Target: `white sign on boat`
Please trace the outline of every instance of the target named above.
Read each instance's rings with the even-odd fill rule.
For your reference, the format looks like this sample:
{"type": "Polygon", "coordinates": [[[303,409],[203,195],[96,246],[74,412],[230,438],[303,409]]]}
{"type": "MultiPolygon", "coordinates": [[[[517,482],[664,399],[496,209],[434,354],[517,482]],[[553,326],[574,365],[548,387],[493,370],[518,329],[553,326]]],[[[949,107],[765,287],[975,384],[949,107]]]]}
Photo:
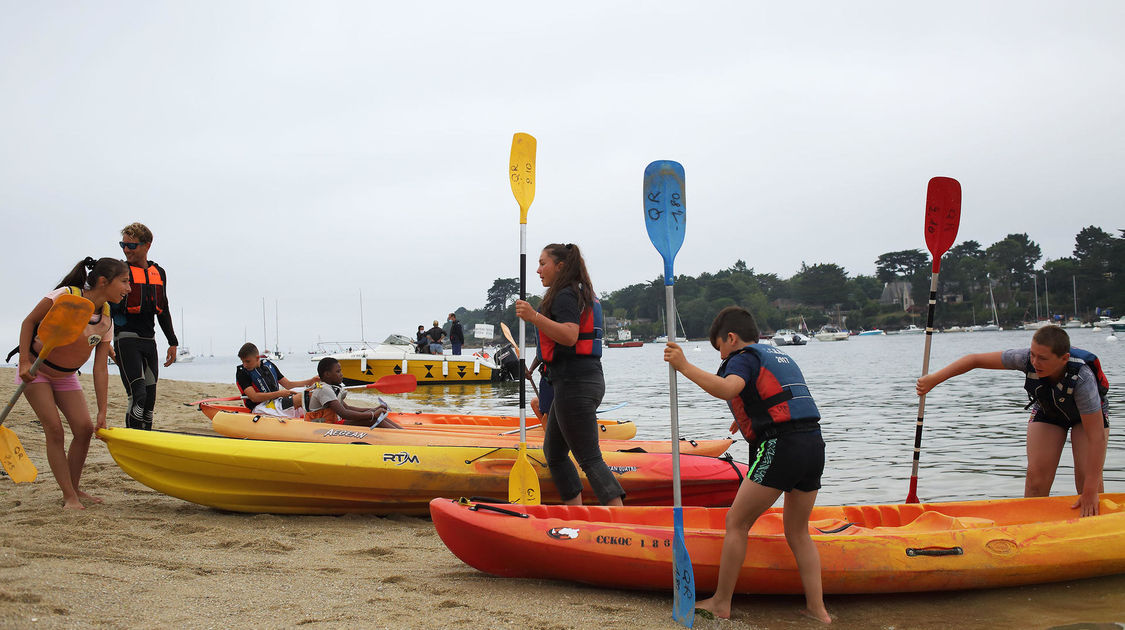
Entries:
{"type": "Polygon", "coordinates": [[[492,339],[494,336],[494,325],[479,323],[475,325],[473,333],[475,338],[482,339],[492,339]]]}

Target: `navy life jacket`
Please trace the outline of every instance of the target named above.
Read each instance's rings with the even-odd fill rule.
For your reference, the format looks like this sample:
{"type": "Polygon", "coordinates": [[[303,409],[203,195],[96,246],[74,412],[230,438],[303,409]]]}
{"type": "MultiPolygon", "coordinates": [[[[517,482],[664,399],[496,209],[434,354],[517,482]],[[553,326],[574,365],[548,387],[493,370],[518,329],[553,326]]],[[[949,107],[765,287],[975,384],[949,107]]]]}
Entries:
{"type": "Polygon", "coordinates": [[[1079,373],[1083,365],[1087,366],[1095,377],[1098,393],[1104,406],[1110,385],[1097,356],[1091,352],[1072,347],[1070,351],[1070,357],[1062,379],[1052,387],[1049,381],[1038,378],[1029,358],[1024,368],[1025,376],[1024,388],[1029,396],[1028,408],[1037,402],[1041,413],[1050,418],[1073,423],[1081,423],[1081,416],[1073,393],[1078,382],[1079,373]]]}
{"type": "MultiPolygon", "coordinates": [[[[279,391],[280,387],[277,376],[279,372],[272,362],[263,358],[258,367],[252,370],[246,370],[243,366],[239,365],[236,370],[236,384],[240,382],[239,375],[247,374],[254,388],[260,393],[279,391]]],[[[248,410],[252,411],[256,404],[246,394],[239,384],[242,401],[248,410]]],[[[292,405],[291,401],[287,398],[288,404],[283,403],[286,408],[292,405]]]]}
{"type": "MultiPolygon", "coordinates": [[[[587,306],[582,312],[580,316],[578,340],[573,347],[575,355],[602,357],[602,342],[604,331],[604,325],[602,308],[599,300],[594,298],[591,305],[587,306]]],[[[549,363],[555,358],[555,349],[559,344],[541,331],[538,332],[539,350],[543,361],[549,363]]]]}
{"type": "Polygon", "coordinates": [[[758,357],[761,368],[755,381],[747,384],[739,394],[728,402],[741,432],[748,441],[772,438],[787,433],[813,430],[818,424],[820,415],[799,368],[789,356],[775,347],[756,344],[751,344],[733,353],[719,366],[718,375],[724,376],[725,369],[730,359],[739,354],[750,352],[758,357]]]}

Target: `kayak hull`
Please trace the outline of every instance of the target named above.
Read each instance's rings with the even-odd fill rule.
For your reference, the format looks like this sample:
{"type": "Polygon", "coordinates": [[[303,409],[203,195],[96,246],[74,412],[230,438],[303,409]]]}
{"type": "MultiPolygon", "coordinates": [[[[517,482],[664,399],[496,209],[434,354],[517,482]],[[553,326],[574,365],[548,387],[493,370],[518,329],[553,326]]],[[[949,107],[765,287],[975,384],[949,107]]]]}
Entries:
{"type": "MultiPolygon", "coordinates": [[[[320,514],[366,513],[377,514],[427,514],[429,501],[439,496],[507,496],[509,475],[516,456],[515,448],[494,449],[477,447],[393,446],[260,441],[119,428],[98,430],[98,437],[106,442],[113,457],[122,470],[141,483],[160,492],[201,505],[238,512],[320,514]]],[[[669,454],[605,452],[604,459],[626,490],[626,503],[668,505],[672,502],[671,474],[672,460],[669,454]]],[[[730,505],[747,466],[722,458],[683,456],[681,460],[683,503],[690,505],[730,505]]],[[[539,449],[528,449],[528,459],[539,478],[544,502],[561,502],[539,449]]],[[[583,500],[597,503],[583,476],[583,500]]]]}
{"type": "MultiPolygon", "coordinates": [[[[253,414],[218,412],[212,418],[212,427],[215,432],[226,437],[263,440],[351,444],[430,446],[471,446],[501,448],[512,448],[519,444],[519,434],[499,435],[493,434],[446,432],[406,429],[374,428],[323,423],[253,414]]],[[[654,453],[671,453],[671,440],[620,440],[600,439],[602,451],[630,451],[654,453]]],[[[716,440],[680,440],[680,452],[684,454],[718,457],[729,449],[734,440],[725,438],[716,440]]],[[[543,431],[538,431],[527,439],[528,448],[542,449],[543,431]]]]}
{"type": "MultiPolygon", "coordinates": [[[[455,414],[390,412],[387,417],[405,428],[418,429],[451,430],[451,431],[496,434],[506,431],[519,430],[519,417],[502,416],[455,414]]],[[[629,440],[636,436],[636,425],[631,421],[621,421],[605,419],[599,419],[599,438],[606,439],[629,440]]],[[[226,405],[215,403],[205,402],[199,404],[199,409],[211,420],[219,412],[250,414],[242,405],[226,405]]],[[[538,435],[542,438],[543,430],[532,416],[525,421],[530,435],[538,435]]]]}
{"type": "MultiPolygon", "coordinates": [[[[1103,494],[1100,515],[1079,519],[1072,506],[1075,497],[1059,497],[922,504],[816,507],[812,515],[810,532],[820,555],[824,593],[872,593],[955,590],[1032,584],[1125,573],[1125,494],[1103,494]]],[[[447,498],[431,502],[431,516],[440,537],[455,555],[477,569],[497,576],[564,580],[618,588],[671,590],[673,573],[672,508],[662,507],[634,507],[502,506],[507,510],[530,515],[522,518],[457,504],[447,498]]],[[[784,539],[780,509],[774,507],[755,524],[748,537],[748,553],[737,580],[736,593],[803,593],[794,559],[784,539]]],[[[699,595],[715,591],[727,508],[683,508],[685,538],[699,595]]]]}

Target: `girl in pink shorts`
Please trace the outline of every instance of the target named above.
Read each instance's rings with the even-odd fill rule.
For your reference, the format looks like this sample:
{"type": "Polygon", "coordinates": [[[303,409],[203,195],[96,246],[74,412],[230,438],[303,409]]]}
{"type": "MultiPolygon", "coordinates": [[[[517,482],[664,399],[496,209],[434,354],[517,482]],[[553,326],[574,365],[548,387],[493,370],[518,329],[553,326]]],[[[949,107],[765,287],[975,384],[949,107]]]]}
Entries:
{"type": "Polygon", "coordinates": [[[23,321],[20,332],[18,378],[28,383],[24,395],[41,424],[45,433],[47,459],[52,472],[63,493],[64,508],[83,509],[82,498],[98,504],[102,500],[79,490],[79,481],[94,430],[85,398],[77,377],[77,370],[94,354],[93,378],[98,408],[97,428],[106,428],[108,378],[107,359],[113,335],[113,326],[108,303],[122,300],[130,291],[129,268],[123,261],[110,258],[94,259],[88,257],[76,265],[54,290],[41,300],[23,321]],[[95,309],[82,334],[72,343],[54,348],[45,358],[34,377],[29,372],[43,346],[37,335],[38,326],[57,298],[64,293],[80,295],[93,302],[95,309]],[[69,450],[65,449],[65,439],[60,410],[70,426],[72,437],[69,450]]]}

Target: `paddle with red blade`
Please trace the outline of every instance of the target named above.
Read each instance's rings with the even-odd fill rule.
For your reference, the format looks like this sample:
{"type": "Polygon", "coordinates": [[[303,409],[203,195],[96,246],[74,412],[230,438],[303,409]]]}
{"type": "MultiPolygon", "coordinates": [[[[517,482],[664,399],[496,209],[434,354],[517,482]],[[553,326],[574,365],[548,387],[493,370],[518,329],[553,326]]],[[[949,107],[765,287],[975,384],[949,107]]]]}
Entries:
{"type": "MultiPolygon", "coordinates": [[[[944,177],[935,177],[928,182],[925,221],[925,237],[927,246],[933,257],[931,284],[929,297],[922,376],[928,375],[932,336],[934,329],[934,316],[936,307],[938,275],[940,271],[941,258],[949,249],[955,240],[959,226],[961,207],[961,186],[955,179],[944,177]]],[[[914,444],[912,472],[906,503],[918,503],[917,486],[925,403],[925,394],[919,396],[919,403],[914,444]]]]}
{"type": "MultiPolygon", "coordinates": [[[[417,386],[417,378],[411,374],[396,374],[382,377],[374,383],[344,387],[343,389],[375,389],[384,394],[392,394],[407,393],[415,390],[417,386]]],[[[187,406],[197,406],[203,403],[225,402],[242,400],[240,396],[229,396],[203,399],[183,404],[187,406]]]]}

